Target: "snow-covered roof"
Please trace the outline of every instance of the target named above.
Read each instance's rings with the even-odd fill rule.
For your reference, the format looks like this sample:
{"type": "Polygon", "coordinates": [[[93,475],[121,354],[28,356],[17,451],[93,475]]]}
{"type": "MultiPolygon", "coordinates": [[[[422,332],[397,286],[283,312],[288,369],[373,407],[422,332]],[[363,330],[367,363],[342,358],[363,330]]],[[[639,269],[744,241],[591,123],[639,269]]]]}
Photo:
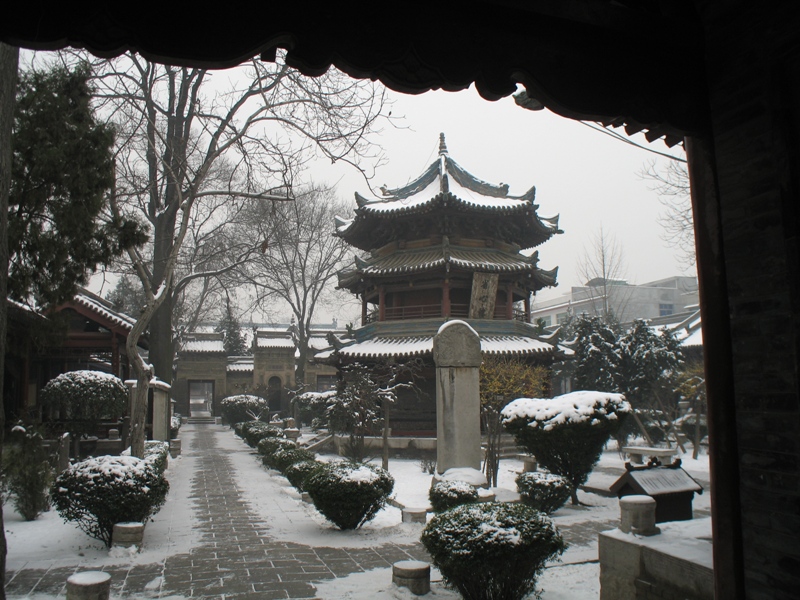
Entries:
{"type": "Polygon", "coordinates": [[[82,290],[73,297],[73,303],[85,308],[116,326],[120,327],[127,331],[131,330],[135,324],[136,320],[130,316],[113,309],[112,305],[107,301],[86,290],[82,290]]]}
{"type": "Polygon", "coordinates": [[[254,369],[254,361],[253,357],[231,357],[227,366],[227,372],[252,372],[254,369]]]}
{"type": "Polygon", "coordinates": [[[210,353],[225,353],[224,342],[222,339],[217,340],[203,339],[189,339],[184,342],[182,350],[185,352],[210,353]]]}
{"type": "MultiPolygon", "coordinates": [[[[433,335],[427,336],[380,336],[344,347],[339,350],[340,356],[352,358],[410,357],[431,354],[433,349],[433,335]]],[[[520,356],[554,352],[556,347],[548,343],[532,338],[516,335],[482,335],[481,340],[481,351],[486,354],[497,355],[515,355],[520,356]]],[[[326,358],[331,352],[317,354],[317,358],[326,358]]]]}
{"type": "MultiPolygon", "coordinates": [[[[379,239],[386,243],[385,232],[376,231],[374,219],[383,220],[414,215],[425,215],[429,213],[472,215],[476,218],[484,218],[491,215],[514,219],[513,227],[518,227],[513,235],[523,247],[534,247],[549,239],[554,233],[561,233],[558,227],[558,216],[547,218],[539,217],[536,212],[535,186],[520,196],[510,195],[508,184],[495,185],[479,179],[468,172],[449,156],[444,140],[444,134],[440,134],[439,157],[418,177],[406,185],[395,189],[381,188],[382,196],[369,198],[355,193],[357,206],[355,219],[337,217],[335,221],[336,233],[353,245],[364,250],[375,248],[379,239]]],[[[512,230],[505,226],[506,234],[512,230]]]]}
{"type": "Polygon", "coordinates": [[[289,333],[284,333],[280,335],[264,335],[259,331],[256,336],[256,348],[274,348],[293,349],[295,345],[294,341],[289,333]]]}

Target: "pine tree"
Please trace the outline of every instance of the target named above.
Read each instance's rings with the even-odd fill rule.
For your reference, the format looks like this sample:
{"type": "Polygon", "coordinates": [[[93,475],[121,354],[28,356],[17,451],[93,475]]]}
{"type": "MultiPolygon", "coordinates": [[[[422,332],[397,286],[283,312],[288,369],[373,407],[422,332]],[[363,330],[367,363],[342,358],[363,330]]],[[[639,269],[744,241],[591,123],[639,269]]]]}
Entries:
{"type": "Polygon", "coordinates": [[[607,392],[615,392],[620,391],[617,377],[620,361],[620,354],[617,336],[609,326],[598,316],[582,315],[574,321],[574,328],[576,340],[572,347],[575,352],[574,367],[575,388],[579,390],[587,390],[607,392]]]}
{"type": "Polygon", "coordinates": [[[620,360],[618,372],[619,389],[635,407],[653,407],[657,395],[673,389],[673,381],[678,371],[683,364],[683,360],[678,340],[666,329],[657,334],[645,319],[636,319],[631,327],[620,339],[620,360]]]}
{"type": "Polygon", "coordinates": [[[86,283],[89,272],[120,254],[124,244],[144,242],[143,231],[132,221],[102,224],[98,218],[114,183],[113,129],[97,120],[90,104],[91,94],[87,70],[80,68],[72,71],[58,67],[47,72],[32,71],[21,75],[17,92],[13,134],[12,176],[9,200],[8,240],[10,261],[8,295],[21,300],[33,299],[44,305],[56,304],[72,297],[78,285],[86,283]]]}
{"type": "Polygon", "coordinates": [[[227,356],[239,356],[246,355],[248,351],[244,338],[242,335],[240,324],[233,312],[230,302],[227,301],[225,313],[216,330],[218,332],[224,332],[224,348],[227,356]]]}

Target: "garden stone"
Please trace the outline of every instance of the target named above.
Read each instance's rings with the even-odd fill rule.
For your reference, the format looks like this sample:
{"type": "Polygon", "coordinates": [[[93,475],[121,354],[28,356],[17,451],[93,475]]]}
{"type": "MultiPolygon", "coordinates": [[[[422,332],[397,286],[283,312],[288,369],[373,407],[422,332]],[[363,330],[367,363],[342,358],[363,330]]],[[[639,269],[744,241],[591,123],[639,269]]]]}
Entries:
{"type": "Polygon", "coordinates": [[[169,440],[169,450],[171,458],[174,459],[181,454],[182,449],[181,440],[182,439],[176,438],[169,440]]]}
{"type": "Polygon", "coordinates": [[[433,356],[436,367],[437,461],[437,472],[442,473],[451,468],[467,467],[479,470],[481,465],[480,429],[479,367],[482,361],[479,335],[464,321],[453,320],[442,325],[433,340],[433,356]]]}
{"type": "Polygon", "coordinates": [[[402,523],[420,523],[425,524],[427,519],[427,510],[423,508],[413,508],[410,507],[402,509],[402,523]]]}
{"type": "Polygon", "coordinates": [[[394,562],[392,569],[392,582],[399,587],[407,587],[414,595],[423,595],[430,592],[430,565],[426,562],[410,560],[394,562]]]}
{"type": "Polygon", "coordinates": [[[85,571],[74,574],[67,579],[67,591],[66,596],[67,600],[108,600],[110,595],[110,585],[111,577],[108,573],[97,571],[85,571]]]}

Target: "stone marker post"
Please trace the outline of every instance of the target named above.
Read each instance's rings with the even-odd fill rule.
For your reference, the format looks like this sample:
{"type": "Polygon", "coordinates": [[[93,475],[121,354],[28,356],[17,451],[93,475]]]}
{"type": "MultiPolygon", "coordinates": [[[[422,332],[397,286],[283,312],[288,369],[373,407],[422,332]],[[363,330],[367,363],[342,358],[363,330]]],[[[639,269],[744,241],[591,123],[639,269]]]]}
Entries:
{"type": "Polygon", "coordinates": [[[440,474],[451,468],[471,468],[479,470],[481,465],[480,429],[479,368],[481,361],[480,336],[464,321],[454,320],[443,324],[433,340],[433,357],[436,365],[437,463],[436,471],[440,474]]]}

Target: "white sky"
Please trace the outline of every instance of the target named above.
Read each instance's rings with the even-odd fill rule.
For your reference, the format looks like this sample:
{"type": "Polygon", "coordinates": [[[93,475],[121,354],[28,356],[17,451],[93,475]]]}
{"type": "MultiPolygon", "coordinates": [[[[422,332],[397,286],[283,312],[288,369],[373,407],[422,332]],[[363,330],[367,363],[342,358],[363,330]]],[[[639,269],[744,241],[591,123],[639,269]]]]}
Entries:
{"type": "MultiPolygon", "coordinates": [[[[518,107],[511,97],[495,102],[485,101],[473,90],[455,93],[437,91],[415,96],[392,93],[392,117],[402,116],[402,130],[386,125],[376,140],[383,148],[387,164],[377,170],[372,186],[399,187],[420,174],[437,157],[439,132],[444,132],[450,156],[475,176],[492,183],[508,183],[512,194],[517,195],[536,185],[540,216],[560,215],[560,227],[564,232],[538,248],[541,268],[559,267],[559,286],[553,290],[543,290],[536,298],[544,299],[568,292],[570,286],[582,284],[576,272],[576,264],[589,240],[601,227],[622,245],[625,258],[627,278],[631,283],[641,283],[683,273],[676,258],[676,251],[665,244],[657,218],[663,209],[649,183],[638,176],[645,163],[657,156],[547,111],[532,112],[518,107]]],[[[334,165],[323,159],[309,167],[308,175],[316,181],[336,183],[339,196],[352,200],[354,190],[366,195],[370,192],[363,178],[350,167],[334,165]]],[[[662,152],[671,151],[659,140],[651,148],[662,152]]],[[[636,135],[634,140],[647,146],[643,135],[636,135]]]]}

